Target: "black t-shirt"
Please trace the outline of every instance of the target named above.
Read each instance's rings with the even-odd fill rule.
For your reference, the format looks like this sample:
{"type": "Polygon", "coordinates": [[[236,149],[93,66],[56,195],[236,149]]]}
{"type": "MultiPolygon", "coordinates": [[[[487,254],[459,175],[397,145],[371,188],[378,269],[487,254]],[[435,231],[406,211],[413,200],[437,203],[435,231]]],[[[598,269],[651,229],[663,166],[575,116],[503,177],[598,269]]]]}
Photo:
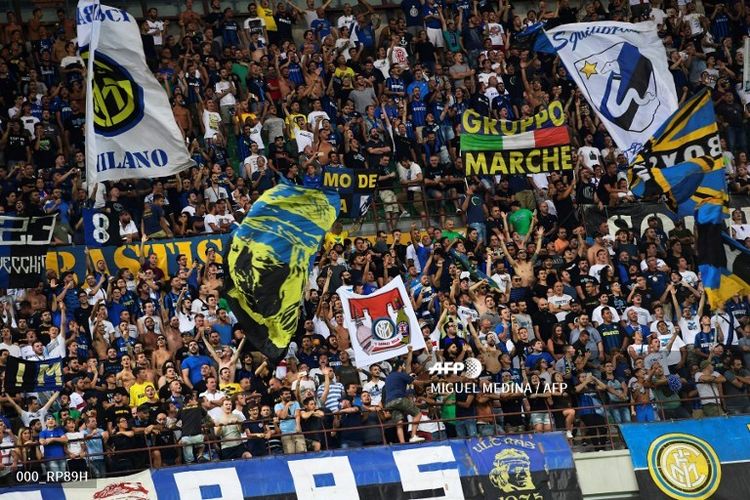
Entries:
{"type": "Polygon", "coordinates": [[[553,328],[558,322],[555,315],[546,311],[541,311],[531,316],[533,324],[539,328],[539,335],[544,342],[546,343],[548,339],[552,337],[553,328]]]}
{"type": "Polygon", "coordinates": [[[592,183],[583,183],[581,182],[577,184],[576,191],[576,199],[579,204],[594,204],[594,195],[596,192],[596,186],[592,183]]]}
{"type": "Polygon", "coordinates": [[[22,132],[18,134],[9,133],[5,149],[6,161],[25,161],[27,158],[27,147],[30,146],[30,141],[27,135],[22,132]]]}
{"type": "Polygon", "coordinates": [[[606,205],[610,200],[610,193],[607,191],[606,186],[610,186],[612,188],[616,187],[617,183],[617,176],[611,176],[605,173],[600,180],[599,184],[597,188],[597,194],[600,201],[606,205]]]}
{"type": "Polygon", "coordinates": [[[107,421],[112,422],[116,429],[118,419],[124,417],[130,420],[132,416],[131,410],[128,405],[112,405],[107,412],[107,421]]]}
{"type": "Polygon", "coordinates": [[[349,168],[363,170],[365,169],[367,165],[365,155],[358,151],[351,151],[346,153],[344,157],[344,167],[349,168]]]}
{"type": "Polygon", "coordinates": [[[292,40],[292,27],[294,23],[295,16],[287,12],[285,13],[277,13],[274,17],[277,27],[277,34],[278,40],[292,40]]]}

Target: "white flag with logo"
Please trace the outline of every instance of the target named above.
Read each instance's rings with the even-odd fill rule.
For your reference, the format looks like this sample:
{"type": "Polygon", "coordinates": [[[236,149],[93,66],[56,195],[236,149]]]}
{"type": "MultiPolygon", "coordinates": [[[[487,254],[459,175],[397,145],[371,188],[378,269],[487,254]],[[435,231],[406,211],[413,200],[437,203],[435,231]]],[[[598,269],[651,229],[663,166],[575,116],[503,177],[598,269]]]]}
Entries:
{"type": "Polygon", "coordinates": [[[99,4],[98,1],[80,0],[77,9],[77,33],[80,52],[87,64],[86,125],[86,152],[87,178],[90,187],[97,182],[134,178],[153,178],[171,176],[193,164],[173,115],[167,95],[147,66],[138,21],[127,11],[99,4]]]}
{"type": "Polygon", "coordinates": [[[645,22],[636,24],[607,21],[561,25],[545,32],[567,70],[603,123],[617,145],[630,161],[663,122],[677,110],[678,102],[673,80],[669,71],[665,49],[659,37],[654,22],[645,22]]]}
{"type": "Polygon", "coordinates": [[[357,366],[363,367],[399,356],[407,353],[410,344],[415,352],[426,347],[413,306],[401,277],[397,277],[383,287],[369,295],[360,295],[351,291],[350,287],[341,286],[337,291],[342,303],[344,324],[348,331],[357,366]]]}

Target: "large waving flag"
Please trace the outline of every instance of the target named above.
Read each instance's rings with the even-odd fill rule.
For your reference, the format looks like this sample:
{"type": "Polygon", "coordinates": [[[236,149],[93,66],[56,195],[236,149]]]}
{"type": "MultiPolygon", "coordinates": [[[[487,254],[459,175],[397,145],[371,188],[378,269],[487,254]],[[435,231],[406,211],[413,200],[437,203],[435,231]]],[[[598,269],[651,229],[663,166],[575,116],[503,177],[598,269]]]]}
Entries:
{"type": "Polygon", "coordinates": [[[79,49],[88,66],[86,88],[86,159],[89,190],[94,183],[129,178],[153,178],[170,176],[192,165],[184,140],[175,120],[165,92],[147,66],[137,19],[124,10],[99,4],[98,0],[80,0],[77,11],[77,32],[79,49]]]}
{"type": "Polygon", "coordinates": [[[673,81],[670,75],[665,51],[654,23],[650,22],[634,24],[618,22],[604,21],[600,22],[567,24],[544,31],[571,76],[601,120],[620,149],[632,160],[643,145],[679,106],[673,81]]]}
{"type": "Polygon", "coordinates": [[[297,328],[303,289],[308,278],[314,257],[326,232],[331,228],[338,214],[339,198],[336,193],[284,184],[280,184],[266,192],[255,202],[233,237],[228,255],[229,279],[225,287],[230,308],[246,331],[252,345],[274,361],[282,356],[297,328]]]}
{"type": "Polygon", "coordinates": [[[728,216],[728,199],[725,168],[713,105],[708,92],[704,90],[692,98],[666,121],[638,154],[632,167],[631,176],[631,188],[634,194],[640,198],[666,196],[668,204],[679,218],[695,214],[697,230],[698,266],[710,306],[716,308],[723,304],[736,293],[750,294],[750,252],[729,237],[726,231],[725,220],[728,216]],[[727,248],[741,252],[731,267],[727,264],[727,248]]]}
{"type": "Polygon", "coordinates": [[[705,198],[727,196],[723,168],[724,164],[714,109],[710,94],[704,90],[689,100],[676,112],[666,120],[638,154],[632,164],[630,184],[633,192],[637,197],[648,199],[664,195],[670,208],[680,217],[691,216],[705,198]]]}

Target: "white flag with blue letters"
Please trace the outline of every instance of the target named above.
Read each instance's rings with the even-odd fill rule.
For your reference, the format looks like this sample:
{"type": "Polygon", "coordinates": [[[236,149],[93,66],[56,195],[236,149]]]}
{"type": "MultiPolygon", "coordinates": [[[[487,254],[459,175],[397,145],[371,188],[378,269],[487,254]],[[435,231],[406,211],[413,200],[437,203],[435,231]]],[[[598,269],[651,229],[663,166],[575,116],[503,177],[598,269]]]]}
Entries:
{"type": "Polygon", "coordinates": [[[659,37],[654,22],[645,22],[637,24],[605,21],[561,25],[545,32],[568,72],[603,123],[617,145],[630,161],[659,127],[665,121],[677,110],[678,102],[673,80],[669,70],[665,49],[659,37]]]}
{"type": "Polygon", "coordinates": [[[86,150],[87,180],[90,188],[97,182],[112,181],[128,178],[153,178],[171,176],[193,164],[173,115],[166,93],[147,66],[138,21],[126,11],[103,5],[91,0],[80,0],[77,9],[77,33],[80,52],[87,64],[86,131],[86,150]]]}

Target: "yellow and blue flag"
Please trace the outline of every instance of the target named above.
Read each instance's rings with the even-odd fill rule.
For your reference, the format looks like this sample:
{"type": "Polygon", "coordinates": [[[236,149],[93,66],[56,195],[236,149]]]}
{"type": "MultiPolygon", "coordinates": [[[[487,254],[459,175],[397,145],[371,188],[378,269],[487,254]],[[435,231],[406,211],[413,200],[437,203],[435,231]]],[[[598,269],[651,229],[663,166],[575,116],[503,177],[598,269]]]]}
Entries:
{"type": "Polygon", "coordinates": [[[630,177],[630,187],[635,196],[642,199],[655,199],[665,195],[667,204],[678,217],[693,215],[701,200],[719,190],[726,192],[724,177],[724,164],[714,109],[709,93],[704,90],[689,100],[663,124],[637,155],[631,166],[630,177]]]}
{"type": "Polygon", "coordinates": [[[722,305],[734,295],[750,293],[750,252],[733,240],[726,232],[725,220],[729,215],[726,175],[714,109],[709,93],[704,90],[689,100],[664,123],[639,153],[633,163],[631,173],[631,189],[636,196],[643,199],[665,196],[669,207],[680,217],[694,215],[696,219],[698,255],[698,266],[710,306],[716,308],[722,305]],[[728,268],[725,245],[740,252],[731,269],[728,268]]]}
{"type": "Polygon", "coordinates": [[[225,285],[227,302],[247,334],[249,342],[272,360],[281,359],[297,329],[303,290],[308,278],[315,255],[325,234],[332,226],[338,215],[339,197],[337,193],[285,184],[280,184],[265,192],[252,206],[250,211],[234,234],[227,257],[230,281],[225,285]]]}

